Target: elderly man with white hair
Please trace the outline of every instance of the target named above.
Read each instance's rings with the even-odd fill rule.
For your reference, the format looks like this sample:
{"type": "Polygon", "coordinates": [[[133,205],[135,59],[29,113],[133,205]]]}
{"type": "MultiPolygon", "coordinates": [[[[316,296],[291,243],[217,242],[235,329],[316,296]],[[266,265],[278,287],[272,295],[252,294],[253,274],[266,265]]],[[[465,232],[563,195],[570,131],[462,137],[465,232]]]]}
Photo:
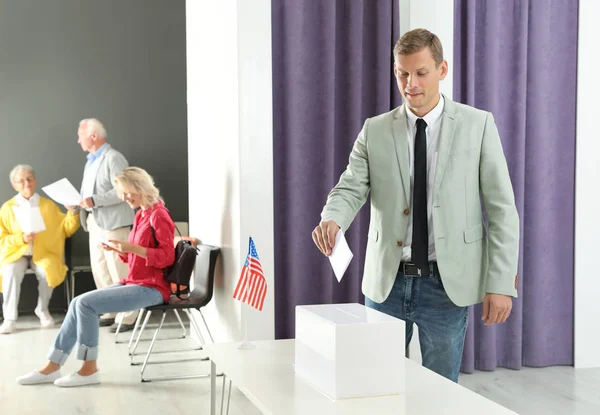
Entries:
{"type": "MultiPolygon", "coordinates": [[[[82,228],[89,233],[89,243],[91,267],[94,280],[98,289],[105,288],[118,283],[126,278],[128,274],[128,266],[119,260],[118,254],[112,251],[104,251],[101,241],[112,240],[127,240],[134,217],[134,211],[118,196],[112,182],[128,165],[127,159],[107,142],[107,131],[103,124],[94,117],[80,121],[78,131],[78,141],[83,151],[88,153],[82,181],[81,192],[82,198],[80,216],[82,228]]],[[[110,313],[102,315],[100,319],[100,326],[112,326],[111,331],[116,331],[118,320],[122,320],[121,332],[133,329],[138,312],[120,313],[115,323],[116,314],[110,313]]]]}
{"type": "Polygon", "coordinates": [[[39,317],[42,327],[50,327],[54,325],[54,321],[48,310],[48,305],[54,288],[64,281],[67,269],[63,262],[65,238],[74,234],[79,227],[79,215],[74,207],[70,207],[67,214],[63,213],[55,203],[35,192],[37,182],[35,172],[30,165],[17,165],[10,173],[11,184],[18,194],[0,207],[0,286],[3,293],[3,311],[4,321],[0,328],[0,334],[9,334],[15,332],[21,284],[27,269],[33,270],[38,280],[38,303],[34,313],[39,317]],[[30,226],[17,218],[17,212],[24,217],[31,217],[34,209],[39,209],[45,229],[36,233],[31,232],[32,229],[22,229],[21,225],[30,226]]]}

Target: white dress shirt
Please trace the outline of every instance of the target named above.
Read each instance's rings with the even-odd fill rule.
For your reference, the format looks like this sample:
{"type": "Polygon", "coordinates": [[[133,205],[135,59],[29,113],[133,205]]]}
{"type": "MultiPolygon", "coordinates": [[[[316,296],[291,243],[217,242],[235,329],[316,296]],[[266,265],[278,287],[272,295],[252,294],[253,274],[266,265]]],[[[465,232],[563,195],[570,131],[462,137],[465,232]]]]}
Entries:
{"type": "Polygon", "coordinates": [[[440,93],[440,98],[438,104],[428,113],[423,117],[417,116],[406,106],[407,126],[406,130],[408,141],[409,164],[410,176],[410,198],[411,196],[410,207],[409,222],[406,236],[404,240],[402,261],[411,261],[411,249],[413,226],[413,210],[414,170],[414,146],[416,131],[416,121],[421,117],[427,124],[426,130],[427,150],[427,192],[428,242],[428,257],[429,261],[436,261],[436,256],[434,244],[434,236],[432,218],[432,208],[434,181],[437,162],[439,138],[442,121],[442,115],[444,107],[444,98],[440,93]]]}
{"type": "MultiPolygon", "coordinates": [[[[39,194],[34,193],[29,200],[25,199],[20,193],[16,197],[16,203],[19,208],[24,209],[39,207],[39,200],[40,202],[39,194]]],[[[32,256],[33,252],[33,241],[29,243],[28,249],[24,255],[27,256],[32,256]]]]}
{"type": "MultiPolygon", "coordinates": [[[[97,160],[106,148],[107,146],[105,142],[94,154],[90,153],[86,156],[87,160],[84,170],[81,190],[81,194],[82,200],[93,196],[94,189],[98,171],[100,164],[97,160]]],[[[92,208],[85,209],[89,212],[93,212],[92,208]]]]}

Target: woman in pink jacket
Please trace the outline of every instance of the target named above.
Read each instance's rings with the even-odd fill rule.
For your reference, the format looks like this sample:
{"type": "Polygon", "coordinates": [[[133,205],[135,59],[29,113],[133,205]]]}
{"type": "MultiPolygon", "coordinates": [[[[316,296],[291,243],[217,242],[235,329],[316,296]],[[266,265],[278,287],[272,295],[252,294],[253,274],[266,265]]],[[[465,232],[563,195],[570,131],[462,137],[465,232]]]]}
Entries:
{"type": "Polygon", "coordinates": [[[121,259],[129,265],[129,274],[120,284],[86,293],[75,298],[71,303],[66,316],[48,356],[48,362],[40,369],[17,378],[17,383],[25,385],[52,383],[61,387],[68,387],[98,384],[100,380],[97,364],[99,329],[99,314],[130,311],[168,302],[170,295],[170,285],[164,278],[163,270],[174,262],[175,254],[173,246],[174,234],[174,224],[150,175],[142,169],[134,167],[124,169],[114,180],[115,189],[132,208],[138,209],[128,241],[106,241],[105,249],[117,251],[121,259]],[[80,370],[65,376],[61,376],[60,369],[75,346],[76,357],[84,362],[80,370]]]}

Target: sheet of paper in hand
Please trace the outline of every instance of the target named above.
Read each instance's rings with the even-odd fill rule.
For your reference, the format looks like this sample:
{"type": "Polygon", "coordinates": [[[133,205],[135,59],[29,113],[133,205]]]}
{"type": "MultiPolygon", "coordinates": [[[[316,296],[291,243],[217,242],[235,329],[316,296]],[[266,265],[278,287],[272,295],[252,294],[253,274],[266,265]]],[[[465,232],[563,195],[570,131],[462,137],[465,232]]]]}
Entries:
{"type": "Polygon", "coordinates": [[[45,224],[40,211],[39,207],[25,207],[13,206],[13,211],[14,213],[20,228],[23,233],[37,233],[41,232],[45,230],[45,224]]]}
{"type": "Polygon", "coordinates": [[[64,178],[42,188],[43,191],[51,198],[58,203],[62,205],[69,206],[78,206],[81,201],[81,196],[75,188],[68,179],[64,178]]]}
{"type": "Polygon", "coordinates": [[[350,249],[344,235],[344,232],[340,229],[336,235],[334,247],[330,256],[329,257],[330,262],[333,269],[338,282],[340,282],[347,268],[353,257],[353,254],[350,249]]]}

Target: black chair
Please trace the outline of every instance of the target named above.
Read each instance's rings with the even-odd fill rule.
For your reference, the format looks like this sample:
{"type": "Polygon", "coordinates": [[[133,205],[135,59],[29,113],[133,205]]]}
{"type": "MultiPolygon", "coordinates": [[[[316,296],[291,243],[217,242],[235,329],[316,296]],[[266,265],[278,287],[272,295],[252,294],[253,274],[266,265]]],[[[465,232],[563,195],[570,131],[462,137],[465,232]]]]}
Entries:
{"type": "Polygon", "coordinates": [[[75,297],[76,292],[75,289],[76,274],[82,273],[84,272],[89,273],[93,272],[89,263],[89,254],[86,253],[85,264],[81,264],[73,265],[73,258],[74,257],[73,248],[74,240],[73,242],[74,235],[70,237],[65,239],[65,263],[68,269],[66,279],[65,277],[66,289],[68,290],[67,297],[67,308],[75,297]]]}
{"type": "MultiPolygon", "coordinates": [[[[212,298],[213,294],[216,264],[220,253],[220,248],[208,245],[198,245],[199,251],[196,261],[196,267],[193,278],[193,283],[189,298],[184,301],[173,295],[168,304],[164,304],[145,308],[146,316],[137,337],[133,350],[130,349],[131,365],[142,365],[141,372],[141,382],[149,382],[155,380],[170,380],[209,377],[210,373],[203,374],[163,377],[145,378],[144,374],[150,359],[155,342],[164,323],[167,311],[172,310],[181,310],[186,313],[190,321],[192,330],[196,333],[199,343],[199,347],[191,349],[170,350],[162,353],[178,352],[196,350],[202,350],[202,346],[205,342],[199,326],[190,311],[197,310],[201,317],[211,342],[214,341],[202,312],[201,308],[208,304],[212,298]],[[154,311],[162,311],[160,323],[155,331],[143,362],[134,362],[138,345],[143,332],[146,327],[151,315],[154,311]]],[[[151,363],[175,363],[180,361],[164,361],[151,363]]],[[[139,317],[134,328],[134,334],[141,320],[139,317]]],[[[207,357],[193,360],[208,360],[207,357]]]]}

